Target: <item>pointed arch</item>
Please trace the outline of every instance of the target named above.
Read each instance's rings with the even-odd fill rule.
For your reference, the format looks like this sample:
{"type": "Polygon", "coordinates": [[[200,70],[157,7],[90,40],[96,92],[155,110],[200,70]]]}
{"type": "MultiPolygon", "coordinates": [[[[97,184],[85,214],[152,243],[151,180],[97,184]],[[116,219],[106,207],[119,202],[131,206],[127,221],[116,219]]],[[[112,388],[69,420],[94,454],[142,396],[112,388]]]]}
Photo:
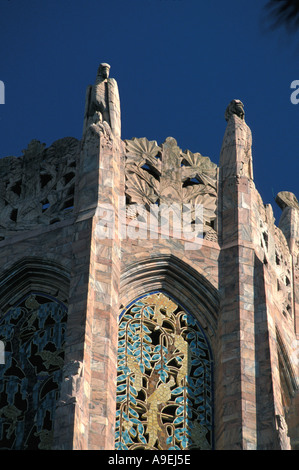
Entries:
{"type": "Polygon", "coordinates": [[[11,307],[16,304],[18,300],[25,296],[30,292],[38,292],[51,295],[61,302],[67,303],[69,292],[69,272],[61,265],[54,261],[36,257],[25,257],[20,260],[4,271],[0,277],[0,311],[5,312],[11,307]]]}
{"type": "Polygon", "coordinates": [[[219,298],[217,289],[199,272],[174,255],[159,255],[140,259],[129,264],[121,275],[120,292],[121,305],[119,330],[116,435],[117,448],[181,449],[194,448],[208,449],[213,447],[213,352],[218,320],[219,298]],[[186,403],[190,404],[190,414],[184,425],[181,424],[182,416],[188,414],[186,403]],[[132,391],[129,401],[124,395],[125,390],[132,391]],[[149,316],[141,321],[140,315],[149,316]],[[196,397],[196,404],[191,401],[196,397]],[[161,393],[163,398],[157,396],[161,393]]]}
{"type": "Polygon", "coordinates": [[[179,303],[191,312],[200,323],[202,327],[206,330],[210,340],[215,337],[217,326],[219,307],[219,296],[218,291],[215,286],[200,273],[183,261],[171,254],[147,257],[131,263],[121,275],[120,290],[121,308],[127,305],[134,299],[148,292],[161,290],[175,297],[179,303]]]}
{"type": "Polygon", "coordinates": [[[0,369],[0,448],[20,450],[52,449],[54,420],[57,402],[59,398],[64,362],[65,341],[67,324],[69,277],[67,271],[57,263],[37,258],[27,257],[14,264],[4,272],[0,278],[0,339],[5,346],[5,360],[0,369]]]}

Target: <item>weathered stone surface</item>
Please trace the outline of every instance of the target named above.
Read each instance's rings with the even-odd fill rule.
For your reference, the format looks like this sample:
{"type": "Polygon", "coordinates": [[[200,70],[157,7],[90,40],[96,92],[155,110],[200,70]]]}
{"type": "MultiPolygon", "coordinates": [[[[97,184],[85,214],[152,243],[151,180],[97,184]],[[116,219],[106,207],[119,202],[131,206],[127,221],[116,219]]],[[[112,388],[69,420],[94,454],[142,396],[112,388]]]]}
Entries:
{"type": "MultiPolygon", "coordinates": [[[[292,396],[296,395],[298,387],[298,361],[289,366],[284,358],[294,356],[294,348],[286,346],[292,344],[297,346],[296,335],[293,327],[296,322],[291,278],[292,266],[292,255],[289,247],[296,245],[292,242],[296,229],[297,219],[290,213],[285,212],[281,226],[283,231],[276,227],[271,206],[264,205],[252,181],[251,133],[244,121],[244,109],[241,101],[235,100],[228,107],[226,113],[227,126],[220,157],[220,168],[219,201],[221,213],[220,238],[222,245],[219,259],[220,309],[220,319],[218,331],[219,345],[219,362],[223,364],[216,373],[216,382],[220,403],[224,403],[232,409],[240,408],[239,418],[233,414],[221,417],[222,409],[220,404],[220,415],[215,420],[225,420],[225,426],[219,425],[217,436],[219,448],[235,448],[239,445],[244,449],[275,449],[290,448],[287,435],[295,431],[287,426],[295,426],[288,417],[293,413],[292,396]],[[278,415],[285,417],[284,425],[275,427],[274,412],[278,415]],[[235,391],[238,395],[231,396],[230,380],[234,377],[238,385],[235,391]],[[237,432],[226,433],[229,425],[231,429],[242,429],[242,440],[237,432]],[[238,341],[233,343],[232,332],[238,333],[238,341]],[[230,361],[230,370],[227,369],[227,356],[230,361]],[[282,385],[286,382],[290,383],[289,388],[282,385]],[[236,379],[235,371],[240,371],[236,379]],[[268,390],[267,396],[263,393],[268,390]]],[[[284,193],[278,200],[284,211],[290,210],[295,211],[296,199],[284,193]]]]}

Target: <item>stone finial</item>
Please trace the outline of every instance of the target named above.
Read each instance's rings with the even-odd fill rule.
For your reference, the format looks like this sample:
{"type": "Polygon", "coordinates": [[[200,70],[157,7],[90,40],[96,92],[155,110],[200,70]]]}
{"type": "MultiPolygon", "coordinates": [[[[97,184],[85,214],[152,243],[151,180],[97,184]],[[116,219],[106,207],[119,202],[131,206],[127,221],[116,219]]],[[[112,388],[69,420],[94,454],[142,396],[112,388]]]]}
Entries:
{"type": "Polygon", "coordinates": [[[99,66],[97,75],[103,77],[104,79],[108,79],[109,78],[110,70],[111,66],[107,63],[101,63],[99,66]]]}
{"type": "Polygon", "coordinates": [[[244,109],[244,105],[240,100],[234,99],[228,105],[225,112],[225,118],[227,122],[227,127],[224,135],[220,157],[220,178],[223,180],[231,176],[238,177],[246,177],[253,181],[252,149],[252,136],[251,131],[244,119],[245,114],[244,109]]]}
{"type": "Polygon", "coordinates": [[[97,135],[104,135],[110,137],[112,135],[116,137],[120,137],[121,133],[120,104],[118,86],[116,80],[112,78],[109,78],[110,70],[110,65],[106,63],[101,63],[98,68],[96,79],[93,86],[89,85],[87,89],[86,96],[85,112],[84,119],[83,134],[84,136],[89,128],[97,135]]]}
{"type": "Polygon", "coordinates": [[[286,191],[282,191],[277,194],[275,200],[278,205],[282,210],[287,207],[291,207],[294,208],[299,209],[299,204],[297,199],[295,195],[291,192],[286,191]]]}
{"type": "Polygon", "coordinates": [[[231,101],[227,107],[225,113],[225,120],[228,122],[232,114],[236,114],[239,118],[244,119],[245,114],[244,109],[244,105],[240,100],[236,99],[235,99],[231,101]]]}

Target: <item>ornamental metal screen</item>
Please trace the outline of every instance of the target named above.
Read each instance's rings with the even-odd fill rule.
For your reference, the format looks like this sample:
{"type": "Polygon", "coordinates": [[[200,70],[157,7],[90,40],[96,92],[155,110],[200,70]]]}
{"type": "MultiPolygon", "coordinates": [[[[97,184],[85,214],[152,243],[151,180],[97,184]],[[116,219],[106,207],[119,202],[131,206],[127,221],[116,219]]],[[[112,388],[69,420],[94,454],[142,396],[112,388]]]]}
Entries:
{"type": "Polygon", "coordinates": [[[53,421],[56,404],[59,393],[64,357],[64,337],[66,324],[67,308],[56,300],[42,294],[35,293],[27,296],[15,307],[10,309],[0,320],[0,340],[5,344],[5,363],[0,366],[0,449],[32,450],[37,449],[50,449],[52,443],[53,421]]]}
{"type": "Polygon", "coordinates": [[[196,319],[178,305],[176,301],[161,292],[154,292],[137,299],[124,310],[121,316],[119,328],[117,393],[116,430],[116,449],[123,450],[145,449],[172,450],[200,449],[205,450],[211,449],[213,444],[212,360],[209,346],[204,333],[196,319]]]}

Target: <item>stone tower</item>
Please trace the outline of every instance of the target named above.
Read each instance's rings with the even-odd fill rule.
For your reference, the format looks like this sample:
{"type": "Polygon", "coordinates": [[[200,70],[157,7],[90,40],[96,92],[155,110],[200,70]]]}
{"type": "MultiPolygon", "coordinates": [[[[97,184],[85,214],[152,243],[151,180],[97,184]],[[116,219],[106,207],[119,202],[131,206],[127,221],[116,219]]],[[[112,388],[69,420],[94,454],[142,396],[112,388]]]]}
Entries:
{"type": "Polygon", "coordinates": [[[66,137],[48,147],[33,140],[21,157],[0,158],[0,341],[0,449],[53,449],[250,450],[299,449],[298,370],[299,289],[298,282],[299,250],[299,206],[295,195],[284,190],[275,199],[282,210],[279,226],[275,225],[272,207],[264,204],[254,185],[250,130],[245,121],[244,105],[238,100],[232,100],[225,113],[227,124],[218,166],[200,153],[181,151],[175,138],[169,137],[162,144],[142,138],[121,140],[120,103],[117,82],[109,77],[110,65],[101,63],[94,85],[87,88],[82,140],[66,137]]]}

